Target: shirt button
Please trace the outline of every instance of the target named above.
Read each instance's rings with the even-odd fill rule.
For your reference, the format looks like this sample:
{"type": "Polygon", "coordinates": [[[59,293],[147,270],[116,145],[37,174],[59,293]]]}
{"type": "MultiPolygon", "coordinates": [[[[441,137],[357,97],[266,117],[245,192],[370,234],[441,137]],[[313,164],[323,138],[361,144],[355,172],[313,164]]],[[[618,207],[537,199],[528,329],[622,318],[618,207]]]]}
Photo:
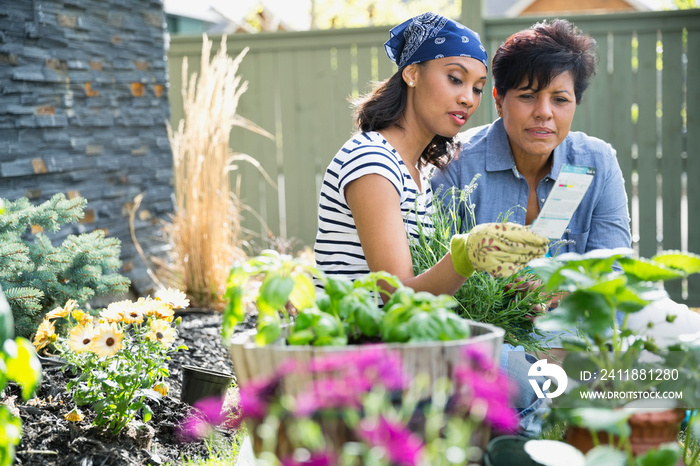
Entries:
{"type": "Polygon", "coordinates": [[[541,198],[540,201],[541,202],[545,202],[545,198],[541,198]]]}

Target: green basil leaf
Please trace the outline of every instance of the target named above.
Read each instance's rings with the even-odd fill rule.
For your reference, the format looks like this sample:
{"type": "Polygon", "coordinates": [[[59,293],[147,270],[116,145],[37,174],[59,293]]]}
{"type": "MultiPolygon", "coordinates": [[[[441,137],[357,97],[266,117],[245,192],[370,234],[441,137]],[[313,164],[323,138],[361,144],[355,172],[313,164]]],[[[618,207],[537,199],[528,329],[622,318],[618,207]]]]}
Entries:
{"type": "Polygon", "coordinates": [[[294,286],[289,296],[289,300],[296,309],[300,310],[308,308],[314,305],[315,301],[315,287],[311,278],[307,275],[303,273],[299,273],[293,276],[294,282],[294,286]]]}
{"type": "Polygon", "coordinates": [[[294,279],[290,277],[284,277],[277,275],[267,275],[264,280],[260,288],[257,303],[260,312],[265,313],[272,313],[283,308],[289,300],[289,297],[294,287],[295,283],[294,279]]]}

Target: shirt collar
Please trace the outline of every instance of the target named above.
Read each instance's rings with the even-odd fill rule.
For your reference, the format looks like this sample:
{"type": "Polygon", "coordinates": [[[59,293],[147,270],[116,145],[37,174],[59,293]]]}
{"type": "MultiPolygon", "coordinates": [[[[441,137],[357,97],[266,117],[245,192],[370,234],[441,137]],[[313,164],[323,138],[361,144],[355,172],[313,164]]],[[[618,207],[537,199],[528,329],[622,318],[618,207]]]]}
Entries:
{"type": "MultiPolygon", "coordinates": [[[[502,118],[498,118],[491,126],[488,131],[487,140],[487,154],[491,154],[486,158],[486,171],[499,171],[510,170],[517,171],[505,128],[503,122],[502,118]]],[[[564,153],[563,144],[561,144],[555,148],[552,167],[548,177],[555,180],[559,174],[566,158],[564,153]]]]}

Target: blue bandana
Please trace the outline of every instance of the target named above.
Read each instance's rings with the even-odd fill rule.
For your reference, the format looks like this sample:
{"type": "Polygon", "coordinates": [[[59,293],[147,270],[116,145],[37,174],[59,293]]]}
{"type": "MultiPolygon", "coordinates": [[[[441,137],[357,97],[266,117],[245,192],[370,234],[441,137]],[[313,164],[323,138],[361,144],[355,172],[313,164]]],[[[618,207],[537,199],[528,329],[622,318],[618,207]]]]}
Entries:
{"type": "Polygon", "coordinates": [[[390,38],[385,44],[385,50],[390,59],[396,63],[399,68],[412,64],[449,56],[462,56],[477,59],[487,66],[487,54],[478,34],[459,23],[435,13],[428,12],[414,17],[391,29],[390,38]]]}

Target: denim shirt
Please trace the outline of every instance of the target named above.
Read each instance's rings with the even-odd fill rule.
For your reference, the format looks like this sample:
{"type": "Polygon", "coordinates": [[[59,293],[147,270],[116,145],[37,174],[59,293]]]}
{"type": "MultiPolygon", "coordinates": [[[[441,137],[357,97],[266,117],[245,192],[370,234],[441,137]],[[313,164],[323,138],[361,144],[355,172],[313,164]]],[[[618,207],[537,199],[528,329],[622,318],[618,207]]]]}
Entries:
{"type": "MultiPolygon", "coordinates": [[[[574,241],[556,248],[553,253],[575,252],[580,253],[603,248],[631,247],[630,222],[624,180],[614,150],[608,143],[580,132],[570,132],[561,144],[555,148],[551,172],[540,181],[537,188],[537,197],[541,208],[550,192],[563,165],[567,164],[594,167],[596,171],[592,183],[575,212],[562,239],[574,241]]],[[[464,188],[478,173],[477,187],[470,197],[471,203],[475,205],[475,223],[482,223],[502,221],[507,212],[509,222],[525,224],[529,188],[526,179],[518,172],[502,120],[498,119],[492,124],[470,129],[460,135],[462,146],[459,156],[450,162],[444,170],[436,170],[430,180],[436,199],[449,197],[449,187],[464,188]]],[[[466,210],[460,209],[463,225],[472,225],[472,218],[468,220],[466,210]]]]}

